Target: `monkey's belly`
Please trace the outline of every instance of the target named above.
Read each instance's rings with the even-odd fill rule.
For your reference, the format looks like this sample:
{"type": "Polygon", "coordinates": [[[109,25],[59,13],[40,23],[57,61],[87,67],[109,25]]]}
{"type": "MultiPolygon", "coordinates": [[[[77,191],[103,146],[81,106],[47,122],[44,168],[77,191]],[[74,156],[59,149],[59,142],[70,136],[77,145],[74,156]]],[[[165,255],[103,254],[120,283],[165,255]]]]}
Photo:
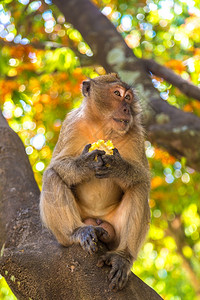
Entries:
{"type": "Polygon", "coordinates": [[[89,216],[102,218],[112,212],[119,204],[123,195],[121,188],[110,179],[98,179],[94,178],[91,180],[78,185],[75,190],[78,205],[79,205],[81,213],[81,218],[85,218],[89,216]]]}

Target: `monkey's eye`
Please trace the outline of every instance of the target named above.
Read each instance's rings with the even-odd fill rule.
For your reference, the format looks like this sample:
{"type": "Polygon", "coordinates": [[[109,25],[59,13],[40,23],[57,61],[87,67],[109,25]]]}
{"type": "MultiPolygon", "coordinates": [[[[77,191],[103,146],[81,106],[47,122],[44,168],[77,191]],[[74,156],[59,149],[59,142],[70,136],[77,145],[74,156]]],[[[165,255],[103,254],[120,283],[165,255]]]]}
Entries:
{"type": "Polygon", "coordinates": [[[113,92],[118,96],[120,96],[120,92],[117,90],[113,92]]]}
{"type": "Polygon", "coordinates": [[[130,100],[130,95],[128,93],[125,97],[126,100],[130,100]]]}

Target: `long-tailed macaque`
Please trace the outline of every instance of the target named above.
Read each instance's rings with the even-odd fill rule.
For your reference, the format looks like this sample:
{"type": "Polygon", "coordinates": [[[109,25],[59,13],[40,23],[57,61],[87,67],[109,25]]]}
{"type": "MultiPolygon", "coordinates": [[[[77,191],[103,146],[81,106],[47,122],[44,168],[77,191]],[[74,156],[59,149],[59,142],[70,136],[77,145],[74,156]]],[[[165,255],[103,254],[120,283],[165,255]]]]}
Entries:
{"type": "Polygon", "coordinates": [[[58,142],[55,148],[51,162],[44,174],[40,205],[41,217],[44,224],[52,231],[59,243],[67,247],[75,243],[80,243],[83,249],[92,254],[98,250],[97,244],[98,239],[108,243],[109,251],[101,257],[98,263],[100,267],[106,264],[112,266],[109,276],[110,288],[114,290],[122,289],[127,282],[131,267],[137,256],[138,252],[148,230],[150,219],[150,214],[148,202],[148,195],[150,184],[148,165],[144,147],[144,134],[141,122],[141,111],[139,103],[132,88],[120,80],[117,74],[112,73],[82,82],[82,92],[85,97],[80,107],[70,112],[67,116],[62,127],[58,142]],[[105,151],[99,150],[88,151],[92,143],[100,139],[112,141],[114,146],[113,155],[106,155],[105,151]]]}

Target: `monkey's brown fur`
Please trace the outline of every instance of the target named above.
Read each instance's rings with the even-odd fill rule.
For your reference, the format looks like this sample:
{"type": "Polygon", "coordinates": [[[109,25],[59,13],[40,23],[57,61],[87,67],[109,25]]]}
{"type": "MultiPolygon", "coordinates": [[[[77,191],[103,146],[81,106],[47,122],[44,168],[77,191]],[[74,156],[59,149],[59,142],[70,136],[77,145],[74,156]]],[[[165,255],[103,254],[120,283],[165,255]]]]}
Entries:
{"type": "Polygon", "coordinates": [[[79,242],[83,248],[91,253],[97,251],[96,240],[106,236],[106,232],[102,227],[85,224],[83,220],[90,218],[103,220],[114,227],[115,238],[112,244],[112,251],[108,252],[99,262],[99,267],[105,263],[113,266],[109,276],[111,288],[115,290],[123,288],[127,280],[131,265],[136,258],[141,245],[149,228],[150,214],[148,202],[149,182],[148,164],[145,154],[143,129],[141,122],[140,105],[134,94],[134,90],[120,80],[116,74],[109,74],[83,82],[82,90],[85,97],[81,106],[68,114],[63,124],[58,142],[55,148],[51,162],[44,174],[40,205],[41,217],[45,225],[53,232],[59,243],[66,246],[79,242]],[[111,140],[116,148],[113,155],[106,155],[103,151],[95,150],[90,153],[88,151],[91,143],[95,142],[100,139],[111,140]],[[98,155],[98,161],[93,160],[98,155]]]}

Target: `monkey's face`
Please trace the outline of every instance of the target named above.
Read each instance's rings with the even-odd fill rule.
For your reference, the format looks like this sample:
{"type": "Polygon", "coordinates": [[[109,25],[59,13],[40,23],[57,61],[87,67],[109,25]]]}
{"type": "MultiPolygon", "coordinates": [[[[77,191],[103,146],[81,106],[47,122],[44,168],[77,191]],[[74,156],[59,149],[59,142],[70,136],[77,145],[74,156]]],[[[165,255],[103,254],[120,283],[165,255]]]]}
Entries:
{"type": "Polygon", "coordinates": [[[110,84],[110,109],[111,107],[110,114],[107,115],[111,118],[110,119],[112,128],[116,131],[118,131],[121,133],[126,133],[129,129],[131,126],[133,122],[133,105],[134,97],[133,92],[130,88],[117,83],[117,84],[113,83],[115,84],[110,84]]]}
{"type": "Polygon", "coordinates": [[[83,82],[83,89],[82,87],[83,94],[87,99],[87,105],[91,106],[92,113],[94,113],[96,117],[106,124],[106,126],[115,131],[121,134],[125,134],[130,128],[133,124],[134,117],[136,112],[135,109],[136,102],[133,91],[128,85],[115,78],[115,81],[106,81],[106,77],[107,76],[109,80],[111,75],[106,75],[105,76],[101,76],[91,80],[83,82]]]}

